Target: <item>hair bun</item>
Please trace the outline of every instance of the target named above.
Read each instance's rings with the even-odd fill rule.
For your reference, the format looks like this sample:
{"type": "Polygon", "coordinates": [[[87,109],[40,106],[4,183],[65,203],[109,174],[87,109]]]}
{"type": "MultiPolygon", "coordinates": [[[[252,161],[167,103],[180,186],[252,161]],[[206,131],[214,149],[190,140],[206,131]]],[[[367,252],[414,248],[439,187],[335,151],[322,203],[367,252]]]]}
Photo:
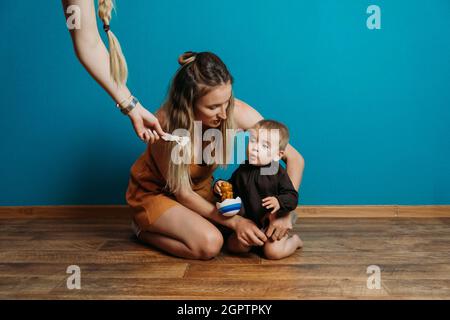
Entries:
{"type": "Polygon", "coordinates": [[[178,63],[182,66],[191,62],[195,60],[197,54],[196,52],[188,51],[180,55],[178,59],[178,63]]]}

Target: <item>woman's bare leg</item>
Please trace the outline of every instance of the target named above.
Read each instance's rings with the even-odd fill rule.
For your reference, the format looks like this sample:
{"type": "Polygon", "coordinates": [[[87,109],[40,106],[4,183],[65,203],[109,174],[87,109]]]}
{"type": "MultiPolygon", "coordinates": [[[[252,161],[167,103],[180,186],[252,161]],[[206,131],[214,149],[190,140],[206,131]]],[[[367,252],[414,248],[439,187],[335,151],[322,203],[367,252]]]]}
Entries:
{"type": "Polygon", "coordinates": [[[280,259],[287,257],[291,255],[299,248],[303,246],[303,242],[297,234],[291,236],[287,235],[280,240],[274,240],[276,241],[269,240],[265,243],[264,248],[264,254],[267,259],[271,259],[275,260],[280,259]]]}
{"type": "Polygon", "coordinates": [[[144,242],[152,245],[175,256],[191,259],[210,259],[217,255],[220,251],[224,242],[223,237],[219,230],[209,221],[191,210],[181,205],[177,205],[169,209],[165,212],[152,224],[148,230],[144,230],[139,234],[139,239],[144,242]]]}
{"type": "Polygon", "coordinates": [[[197,258],[189,247],[181,241],[174,239],[164,235],[147,231],[143,231],[139,236],[140,240],[145,243],[150,244],[164,251],[181,258],[193,259],[197,258]]]}

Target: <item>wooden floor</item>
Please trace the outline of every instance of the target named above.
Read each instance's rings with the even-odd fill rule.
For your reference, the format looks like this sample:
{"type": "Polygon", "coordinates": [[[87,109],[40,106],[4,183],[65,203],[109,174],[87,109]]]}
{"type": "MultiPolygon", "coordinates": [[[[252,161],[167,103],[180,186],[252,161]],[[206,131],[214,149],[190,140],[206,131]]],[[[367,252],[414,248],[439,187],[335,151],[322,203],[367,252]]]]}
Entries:
{"type": "Polygon", "coordinates": [[[305,247],[292,256],[281,261],[271,261],[261,258],[254,253],[238,256],[224,253],[210,261],[192,261],[172,257],[137,242],[131,232],[128,217],[123,210],[60,210],[48,211],[44,208],[16,211],[0,210],[0,299],[7,299],[369,299],[450,299],[450,217],[423,218],[393,217],[371,218],[300,217],[295,228],[304,241],[305,247]],[[66,269],[70,265],[78,265],[81,269],[81,290],[69,290],[66,285],[67,277],[66,269]],[[367,268],[372,264],[381,268],[381,289],[367,289],[367,268]]]}

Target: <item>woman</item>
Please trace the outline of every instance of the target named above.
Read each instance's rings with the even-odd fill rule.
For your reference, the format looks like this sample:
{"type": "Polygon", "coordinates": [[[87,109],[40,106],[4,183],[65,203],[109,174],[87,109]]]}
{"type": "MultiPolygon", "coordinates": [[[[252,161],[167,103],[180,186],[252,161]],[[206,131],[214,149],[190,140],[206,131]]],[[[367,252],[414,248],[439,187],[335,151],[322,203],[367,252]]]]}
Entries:
{"type": "MultiPolygon", "coordinates": [[[[201,121],[202,129],[219,128],[223,134],[229,128],[247,130],[263,118],[256,110],[247,104],[233,97],[232,92],[232,77],[225,65],[216,55],[208,52],[197,53],[189,52],[179,57],[180,66],[172,81],[168,97],[162,108],[155,113],[157,120],[140,106],[135,114],[136,121],[152,127],[144,132],[149,143],[147,149],[134,164],[131,169],[131,175],[126,197],[134,212],[133,221],[136,233],[140,240],[176,256],[193,259],[210,259],[219,253],[224,242],[223,236],[217,226],[234,231],[239,242],[247,246],[252,245],[262,246],[268,239],[277,240],[283,238],[292,227],[291,216],[275,220],[273,234],[265,234],[250,220],[238,215],[228,218],[219,214],[214,204],[215,200],[211,187],[213,171],[217,168],[217,164],[175,164],[170,157],[175,143],[164,141],[158,137],[165,134],[163,129],[171,133],[176,129],[185,129],[193,138],[193,121],[201,121]]],[[[117,102],[130,93],[122,86],[118,87],[113,83],[125,78],[118,76],[122,72],[109,72],[109,66],[120,69],[120,64],[112,61],[109,65],[100,59],[108,60],[108,52],[101,46],[95,21],[93,1],[63,1],[64,6],[77,3],[81,9],[83,28],[72,32],[76,52],[84,66],[95,66],[90,72],[117,102]],[[96,42],[95,46],[90,46],[91,53],[86,52],[89,42],[96,42]]],[[[288,174],[297,192],[301,181],[304,164],[303,157],[289,144],[283,159],[286,163],[288,174]]],[[[104,30],[109,34],[110,42],[118,44],[110,33],[108,13],[102,12],[102,8],[111,9],[110,0],[99,0],[100,15],[106,26],[104,30]]]]}

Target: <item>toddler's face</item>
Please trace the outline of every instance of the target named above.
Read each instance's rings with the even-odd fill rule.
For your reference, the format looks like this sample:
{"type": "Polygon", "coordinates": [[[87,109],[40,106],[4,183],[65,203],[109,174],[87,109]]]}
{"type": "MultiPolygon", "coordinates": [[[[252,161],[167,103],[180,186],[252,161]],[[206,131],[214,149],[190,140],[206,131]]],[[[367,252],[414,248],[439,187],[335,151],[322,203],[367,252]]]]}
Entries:
{"type": "Polygon", "coordinates": [[[250,135],[249,142],[247,150],[247,156],[250,164],[254,165],[261,166],[269,164],[273,161],[279,161],[283,153],[283,152],[279,150],[279,134],[278,130],[258,129],[260,130],[250,129],[249,131],[250,135]]]}

